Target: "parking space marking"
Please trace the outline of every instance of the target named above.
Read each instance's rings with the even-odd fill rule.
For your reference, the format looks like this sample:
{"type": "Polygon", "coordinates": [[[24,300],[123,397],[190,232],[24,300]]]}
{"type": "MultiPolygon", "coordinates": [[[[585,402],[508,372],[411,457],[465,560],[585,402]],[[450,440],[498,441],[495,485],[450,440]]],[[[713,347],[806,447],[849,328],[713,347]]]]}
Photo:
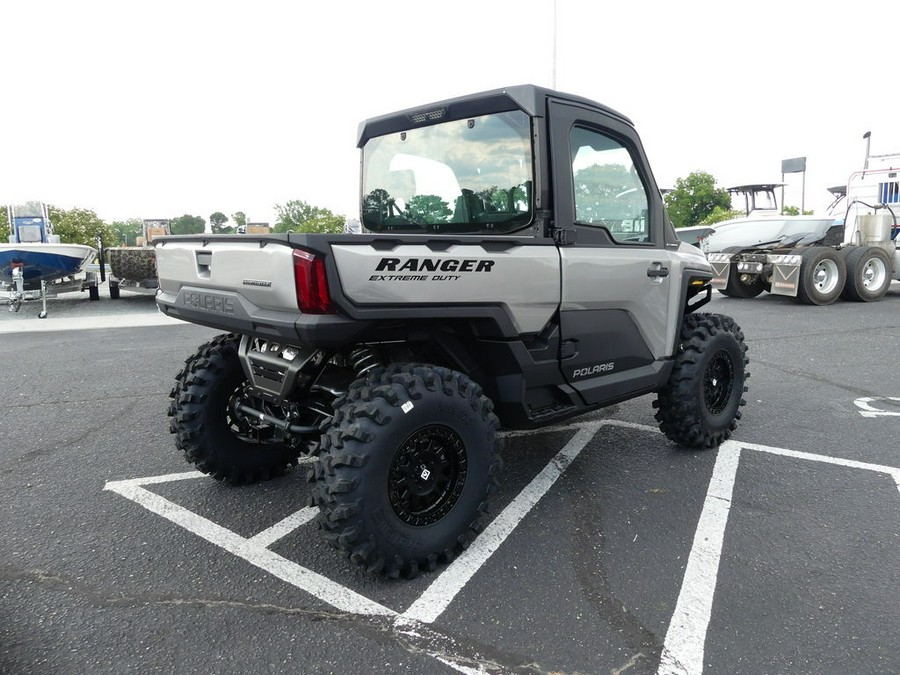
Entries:
{"type": "Polygon", "coordinates": [[[861,410],[857,410],[861,416],[868,418],[872,418],[888,416],[900,416],[900,411],[889,411],[883,410],[872,405],[875,402],[886,401],[895,402],[889,405],[895,405],[900,402],[900,397],[863,397],[855,400],[854,404],[861,410]]]}
{"type": "MultiPolygon", "coordinates": [[[[341,611],[368,616],[393,616],[397,613],[326,577],[299,565],[246,538],[160,496],[145,489],[144,485],[168,482],[165,476],[109,482],[103,488],[118,493],[193,533],[277,577],[307,592],[341,611]]],[[[173,481],[204,476],[201,472],[194,471],[184,474],[174,474],[168,477],[173,481]]]]}
{"type": "Polygon", "coordinates": [[[887,474],[891,476],[897,484],[900,492],[900,467],[894,467],[863,462],[799,451],[796,451],[780,448],[743,442],[739,444],[741,448],[762,452],[823,463],[887,474]]]}
{"type": "Polygon", "coordinates": [[[422,644],[421,651],[464,675],[484,674],[486,670],[455,661],[446,645],[436,652],[432,647],[433,642],[441,642],[441,638],[410,633],[410,626],[424,627],[438,618],[462,589],[513,531],[603,426],[615,426],[659,433],[657,428],[610,420],[604,420],[534,431],[503,433],[508,437],[523,434],[573,431],[574,435],[543,469],[488,526],[472,545],[451,564],[402,615],[271,551],[267,547],[312,519],[319,509],[305,507],[248,539],[148,490],[144,486],[203,477],[203,472],[195,471],[151,477],[107,482],[104,488],[127,498],[216,545],[340,610],[364,616],[385,616],[393,619],[396,629],[410,639],[414,638],[422,644]]]}
{"type": "MultiPolygon", "coordinates": [[[[444,570],[404,612],[397,612],[269,550],[268,546],[310,521],[318,510],[307,506],[247,539],[148,490],[144,486],[202,477],[203,473],[194,471],[144,478],[108,482],[103,488],[117,493],[342,611],[365,616],[381,616],[390,619],[401,632],[409,626],[433,623],[446,609],[603,427],[617,427],[658,434],[662,433],[656,427],[614,420],[601,420],[525,432],[504,432],[505,438],[528,434],[572,431],[573,435],[564,446],[532,480],[491,522],[469,548],[444,570]]],[[[703,658],[719,566],[738,465],[743,449],[891,475],[900,492],[900,468],[745,442],[727,441],[720,446],[689,556],[678,598],[664,642],[658,675],[698,675],[703,672],[703,658]]],[[[439,660],[461,672],[470,672],[468,668],[449,660],[445,651],[439,660]]],[[[432,657],[440,656],[425,649],[432,657]]]]}
{"type": "MultiPolygon", "coordinates": [[[[340,610],[366,615],[379,615],[398,617],[398,613],[271,551],[267,547],[312,519],[318,509],[306,508],[294,513],[270,527],[248,538],[243,537],[148,490],[144,486],[203,477],[203,472],[190,471],[175,474],[108,482],[104,489],[115,492],[303,590],[340,610]]],[[[508,537],[602,427],[615,426],[659,433],[657,428],[612,420],[603,420],[526,432],[530,434],[566,431],[573,431],[574,435],[544,468],[486,528],[470,547],[442,572],[426,590],[400,617],[400,624],[412,622],[430,623],[437,619],[469,581],[508,537]]],[[[521,435],[519,431],[503,436],[521,435]]]]}
{"type": "Polygon", "coordinates": [[[563,473],[602,426],[604,422],[585,423],[561,450],[544,468],[481,533],[469,548],[450,564],[403,614],[401,619],[432,623],[442,614],[460,591],[500,546],[530,511],[563,473]]]}
{"type": "Polygon", "coordinates": [[[274,525],[249,538],[248,541],[255,544],[266,548],[295,530],[313,519],[318,512],[318,508],[314,507],[305,507],[283,519],[274,525]]]}
{"type": "Polygon", "coordinates": [[[729,441],[720,446],[704,504],[693,541],[681,588],[665,639],[658,675],[680,675],[702,673],[705,642],[711,613],[725,531],[732,500],[732,495],[740,454],[740,447],[729,441]]]}
{"type": "Polygon", "coordinates": [[[719,448],[716,462],[693,542],[675,609],[666,636],[657,675],[700,675],[703,671],[703,660],[725,530],[732,502],[733,487],[742,449],[891,475],[900,492],[900,468],[745,442],[726,441],[719,448]]]}

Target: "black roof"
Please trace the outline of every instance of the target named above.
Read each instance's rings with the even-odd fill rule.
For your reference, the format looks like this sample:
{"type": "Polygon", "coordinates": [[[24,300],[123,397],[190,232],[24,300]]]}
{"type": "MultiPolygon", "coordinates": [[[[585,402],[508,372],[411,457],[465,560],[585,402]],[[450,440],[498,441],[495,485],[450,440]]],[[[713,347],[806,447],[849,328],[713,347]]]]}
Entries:
{"type": "Polygon", "coordinates": [[[618,118],[629,125],[634,126],[629,118],[613,109],[589,99],[530,84],[524,84],[504,88],[484,91],[435,102],[367,119],[360,124],[358,136],[358,147],[362,147],[369,138],[408,129],[412,126],[424,126],[437,123],[444,119],[462,119],[466,117],[519,109],[534,117],[544,117],[547,107],[547,101],[551,98],[570,102],[598,110],[618,118]]]}
{"type": "Polygon", "coordinates": [[[782,187],[786,184],[780,183],[761,183],[757,184],[750,184],[725,188],[730,192],[753,192],[771,190],[780,187],[782,187]]]}

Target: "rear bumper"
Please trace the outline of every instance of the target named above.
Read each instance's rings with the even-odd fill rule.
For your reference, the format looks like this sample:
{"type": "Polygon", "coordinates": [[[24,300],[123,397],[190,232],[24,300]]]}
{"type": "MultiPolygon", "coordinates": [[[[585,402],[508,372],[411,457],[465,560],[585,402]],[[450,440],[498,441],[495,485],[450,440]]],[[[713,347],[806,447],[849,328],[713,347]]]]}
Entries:
{"type": "Polygon", "coordinates": [[[338,347],[357,342],[361,334],[370,328],[370,322],[350,319],[339,315],[309,315],[294,311],[281,311],[260,308],[238,293],[220,290],[212,291],[197,287],[183,286],[177,293],[157,292],[156,302],[161,311],[170,317],[230,332],[277,340],[291,344],[302,344],[325,348],[338,347]]]}

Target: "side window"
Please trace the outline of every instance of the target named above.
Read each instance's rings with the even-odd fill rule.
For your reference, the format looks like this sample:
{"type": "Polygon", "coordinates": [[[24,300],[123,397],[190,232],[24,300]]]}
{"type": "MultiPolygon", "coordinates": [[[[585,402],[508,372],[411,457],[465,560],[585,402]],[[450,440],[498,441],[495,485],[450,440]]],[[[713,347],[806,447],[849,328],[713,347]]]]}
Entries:
{"type": "Polygon", "coordinates": [[[613,138],[591,129],[575,126],[570,134],[571,159],[574,184],[575,214],[577,223],[601,226],[607,229],[614,240],[623,243],[635,243],[652,241],[648,219],[648,202],[646,190],[638,174],[628,150],[613,138]]]}

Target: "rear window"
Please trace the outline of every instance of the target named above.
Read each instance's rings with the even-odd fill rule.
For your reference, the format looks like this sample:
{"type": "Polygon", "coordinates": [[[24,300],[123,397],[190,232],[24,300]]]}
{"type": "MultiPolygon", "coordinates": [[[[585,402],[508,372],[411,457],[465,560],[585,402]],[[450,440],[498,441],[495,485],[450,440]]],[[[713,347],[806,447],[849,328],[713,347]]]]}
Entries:
{"type": "Polygon", "coordinates": [[[533,211],[533,171],[530,118],[523,111],[510,111],[443,123],[373,138],[363,147],[363,167],[361,212],[363,228],[375,232],[438,234],[495,234],[515,231],[531,224],[533,211]]]}

